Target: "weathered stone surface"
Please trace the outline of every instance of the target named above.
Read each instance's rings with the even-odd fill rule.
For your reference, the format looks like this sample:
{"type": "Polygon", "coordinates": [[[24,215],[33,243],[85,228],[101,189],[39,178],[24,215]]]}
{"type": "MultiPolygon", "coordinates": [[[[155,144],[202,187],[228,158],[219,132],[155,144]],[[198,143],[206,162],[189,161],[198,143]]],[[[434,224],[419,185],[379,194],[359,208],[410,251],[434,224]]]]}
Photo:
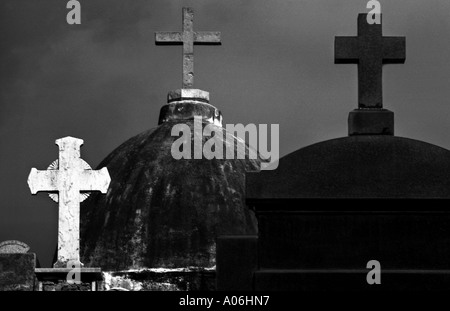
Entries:
{"type": "Polygon", "coordinates": [[[15,240],[7,240],[9,241],[4,241],[0,243],[0,254],[7,254],[22,253],[26,253],[31,249],[28,245],[23,242],[22,242],[15,240]]]}
{"type": "Polygon", "coordinates": [[[33,195],[40,191],[58,191],[59,211],[58,236],[58,252],[57,261],[54,267],[66,267],[69,261],[80,262],[79,251],[80,191],[100,191],[106,194],[110,181],[110,177],[106,168],[96,171],[91,170],[87,164],[80,157],[80,148],[83,144],[83,140],[71,137],[67,137],[56,140],[56,143],[59,147],[58,169],[54,169],[42,171],[32,168],[28,180],[28,184],[33,195]]]}
{"type": "Polygon", "coordinates": [[[382,24],[375,24],[371,25],[367,23],[367,14],[359,14],[358,19],[358,37],[335,37],[335,63],[353,63],[358,64],[358,98],[359,108],[382,108],[382,65],[389,63],[405,63],[406,41],[405,37],[382,37],[382,24]]]}
{"type": "Polygon", "coordinates": [[[355,109],[349,113],[348,122],[349,135],[394,135],[394,112],[384,109],[355,109]]]}
{"type": "Polygon", "coordinates": [[[34,272],[36,264],[36,255],[33,253],[20,253],[8,254],[2,253],[0,256],[0,291],[33,291],[35,286],[35,276],[34,272]]]}
{"type": "MultiPolygon", "coordinates": [[[[101,266],[103,271],[151,268],[181,268],[190,267],[211,268],[215,266],[216,244],[216,237],[220,235],[243,235],[256,233],[256,222],[252,212],[244,204],[244,175],[247,170],[259,170],[260,160],[231,160],[207,159],[175,160],[171,154],[171,146],[178,136],[171,136],[171,131],[176,122],[164,122],[156,128],[131,138],[114,151],[101,163],[100,167],[107,166],[112,178],[111,185],[106,196],[92,195],[81,208],[82,219],[81,224],[82,260],[88,266],[101,266]]],[[[243,146],[248,153],[248,148],[243,141],[231,135],[235,153],[243,146]]],[[[184,121],[193,133],[193,120],[184,121]]],[[[214,126],[215,130],[224,133],[224,128],[214,126]]],[[[202,145],[208,139],[203,136],[202,145]]]]}
{"type": "Polygon", "coordinates": [[[70,284],[67,283],[61,280],[62,281],[55,282],[49,281],[43,282],[42,287],[42,291],[91,291],[91,283],[70,284]]]}
{"type": "Polygon", "coordinates": [[[193,27],[193,19],[194,13],[192,8],[183,8],[183,28],[182,32],[155,32],[155,40],[156,44],[183,44],[183,81],[182,88],[187,89],[192,88],[194,84],[194,44],[213,45],[221,45],[220,32],[194,32],[193,27]]]}
{"type": "Polygon", "coordinates": [[[147,291],[210,291],[215,289],[215,271],[212,269],[193,269],[188,268],[184,269],[149,269],[129,271],[118,271],[110,273],[104,273],[105,277],[105,290],[147,291]]]}
{"type": "Polygon", "coordinates": [[[217,126],[222,126],[222,121],[223,119],[220,110],[211,105],[204,103],[197,102],[193,101],[183,100],[184,101],[174,102],[163,106],[160,111],[160,115],[158,124],[170,121],[176,121],[180,122],[192,120],[195,116],[199,116],[202,118],[202,122],[206,122],[214,124],[217,126]]]}

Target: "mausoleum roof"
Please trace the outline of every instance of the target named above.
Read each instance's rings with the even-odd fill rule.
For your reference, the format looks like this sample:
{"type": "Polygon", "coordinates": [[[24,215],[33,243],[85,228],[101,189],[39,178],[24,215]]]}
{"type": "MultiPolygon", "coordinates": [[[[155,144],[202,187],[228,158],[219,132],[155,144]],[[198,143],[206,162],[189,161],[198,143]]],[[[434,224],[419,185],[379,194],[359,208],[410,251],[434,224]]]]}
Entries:
{"type": "Polygon", "coordinates": [[[450,151],[434,145],[417,140],[387,135],[356,135],[317,143],[298,150],[280,159],[277,170],[262,171],[258,173],[248,173],[246,180],[248,201],[252,200],[276,198],[429,198],[450,198],[450,151]]]}

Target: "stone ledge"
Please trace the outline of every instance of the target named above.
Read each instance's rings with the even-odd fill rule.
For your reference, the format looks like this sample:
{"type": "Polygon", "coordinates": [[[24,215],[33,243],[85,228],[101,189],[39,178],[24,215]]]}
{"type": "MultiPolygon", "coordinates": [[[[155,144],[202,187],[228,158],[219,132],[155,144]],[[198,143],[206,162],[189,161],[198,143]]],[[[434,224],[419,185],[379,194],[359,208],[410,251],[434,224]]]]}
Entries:
{"type": "Polygon", "coordinates": [[[185,100],[183,101],[172,102],[161,107],[159,119],[158,124],[170,121],[176,121],[181,122],[189,120],[193,120],[196,116],[201,117],[203,122],[214,124],[220,127],[222,126],[222,115],[220,110],[211,105],[207,103],[205,103],[185,100]]]}
{"type": "Polygon", "coordinates": [[[192,100],[197,100],[203,102],[209,103],[209,92],[198,89],[176,89],[178,90],[173,90],[168,93],[168,103],[175,102],[173,101],[192,100]]]}
{"type": "MultiPolygon", "coordinates": [[[[68,273],[73,270],[75,270],[76,269],[64,268],[36,268],[35,271],[36,274],[53,273],[68,273]]],[[[101,273],[101,268],[78,268],[77,271],[78,269],[80,273],[101,273]]]]}
{"type": "Polygon", "coordinates": [[[103,279],[101,268],[79,268],[75,269],[65,268],[35,268],[35,274],[37,278],[40,282],[47,281],[51,281],[55,282],[59,280],[66,280],[67,276],[70,272],[79,272],[82,281],[90,282],[95,281],[102,281],[103,279]]]}

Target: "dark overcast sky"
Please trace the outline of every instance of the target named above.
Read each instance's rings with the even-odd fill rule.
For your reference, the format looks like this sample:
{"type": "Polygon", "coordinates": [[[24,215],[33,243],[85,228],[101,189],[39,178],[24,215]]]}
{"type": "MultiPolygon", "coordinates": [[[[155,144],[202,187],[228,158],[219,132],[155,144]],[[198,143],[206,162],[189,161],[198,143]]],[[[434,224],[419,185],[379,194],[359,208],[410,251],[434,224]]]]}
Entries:
{"type": "MultiPolygon", "coordinates": [[[[82,157],[93,167],[122,142],[143,131],[156,126],[160,107],[166,103],[167,91],[181,87],[181,46],[154,46],[154,31],[181,31],[181,7],[190,6],[195,9],[194,29],[201,31],[222,31],[222,46],[195,46],[196,74],[195,86],[211,92],[211,103],[223,111],[224,123],[280,124],[280,154],[284,155],[309,144],[347,135],[347,113],[357,106],[357,65],[334,65],[334,36],[356,36],[357,14],[367,12],[365,0],[190,0],[80,0],[82,7],[82,24],[73,26],[66,23],[66,0],[0,0],[0,138],[3,146],[0,156],[0,194],[2,201],[0,212],[0,240],[17,239],[29,244],[45,266],[50,266],[57,238],[57,205],[45,194],[31,195],[26,182],[31,167],[44,169],[59,156],[54,140],[68,135],[84,139],[82,157]]],[[[384,106],[395,112],[395,135],[426,141],[450,149],[450,0],[397,0],[382,2],[384,36],[407,36],[407,57],[405,65],[388,65],[384,67],[384,106]]]]}

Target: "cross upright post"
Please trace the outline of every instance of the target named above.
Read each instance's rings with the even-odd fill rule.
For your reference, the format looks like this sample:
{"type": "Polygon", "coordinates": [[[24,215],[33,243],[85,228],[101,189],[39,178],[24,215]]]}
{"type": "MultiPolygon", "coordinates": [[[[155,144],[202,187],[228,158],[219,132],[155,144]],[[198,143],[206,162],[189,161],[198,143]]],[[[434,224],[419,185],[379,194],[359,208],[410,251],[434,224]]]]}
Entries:
{"type": "Polygon", "coordinates": [[[111,179],[106,167],[99,170],[92,170],[88,164],[80,158],[80,148],[83,144],[83,140],[71,137],[67,137],[56,140],[56,143],[59,147],[59,159],[47,170],[42,171],[32,168],[28,178],[28,184],[32,194],[42,191],[58,193],[56,197],[59,204],[58,243],[57,261],[54,265],[55,268],[66,268],[68,263],[81,266],[79,250],[80,248],[79,236],[80,218],[80,202],[86,197],[80,192],[89,191],[99,191],[106,193],[111,179]]]}
{"type": "Polygon", "coordinates": [[[335,37],[335,64],[358,64],[358,107],[361,114],[357,116],[351,113],[349,121],[349,129],[350,135],[365,134],[386,134],[393,135],[393,113],[387,110],[383,109],[382,82],[382,64],[404,63],[406,58],[406,41],[405,37],[383,37],[382,32],[382,24],[369,24],[367,21],[367,14],[359,14],[358,19],[358,37],[335,37]],[[369,112],[363,116],[363,111],[369,112]]]}
{"type": "Polygon", "coordinates": [[[155,41],[157,45],[183,45],[183,78],[182,89],[192,89],[194,84],[194,44],[201,45],[221,45],[221,36],[220,32],[196,32],[193,28],[193,23],[194,13],[192,8],[183,8],[183,25],[182,32],[155,32],[155,41]]]}

